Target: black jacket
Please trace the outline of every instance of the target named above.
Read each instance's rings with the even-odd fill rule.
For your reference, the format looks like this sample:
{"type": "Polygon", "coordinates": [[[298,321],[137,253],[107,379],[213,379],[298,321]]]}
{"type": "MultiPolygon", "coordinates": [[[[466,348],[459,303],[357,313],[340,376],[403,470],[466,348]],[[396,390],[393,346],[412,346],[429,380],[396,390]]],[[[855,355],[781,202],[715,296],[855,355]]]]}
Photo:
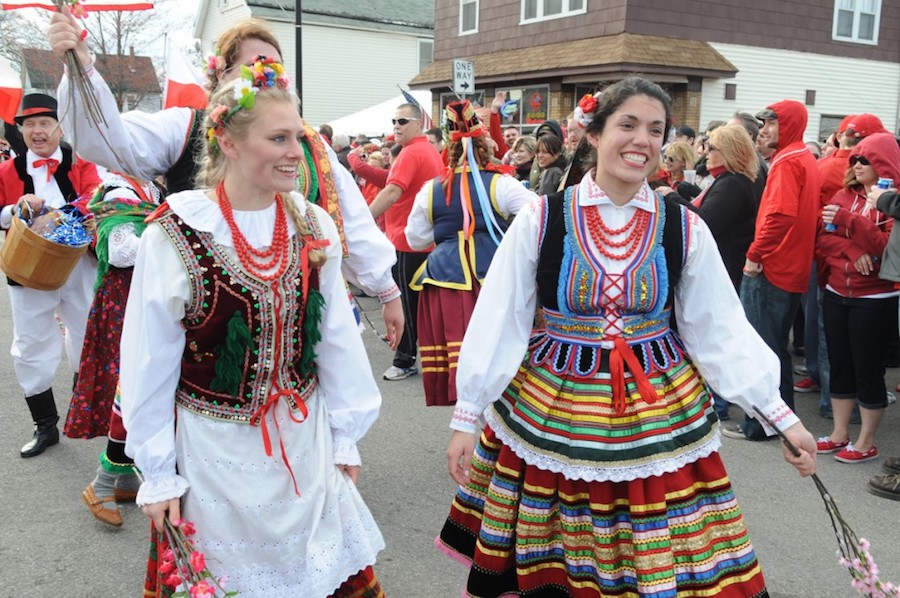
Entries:
{"type": "Polygon", "coordinates": [[[710,229],[717,243],[721,256],[735,288],[739,289],[747,251],[754,238],[755,222],[763,185],[755,184],[742,174],[725,172],[715,179],[704,195],[698,211],[710,229]]]}

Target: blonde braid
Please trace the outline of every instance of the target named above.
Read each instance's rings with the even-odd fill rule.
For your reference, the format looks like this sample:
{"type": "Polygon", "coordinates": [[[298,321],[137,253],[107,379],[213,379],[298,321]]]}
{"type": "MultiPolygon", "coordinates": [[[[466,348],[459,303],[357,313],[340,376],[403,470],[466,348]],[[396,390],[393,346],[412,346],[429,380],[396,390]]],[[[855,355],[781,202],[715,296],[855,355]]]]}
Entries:
{"type": "MultiPolygon", "coordinates": [[[[294,225],[298,235],[302,237],[310,234],[309,226],[306,217],[302,214],[292,195],[287,195],[283,202],[286,211],[294,225]]],[[[321,249],[311,249],[308,255],[310,265],[315,268],[321,268],[325,263],[327,258],[325,252],[321,249]]],[[[307,210],[313,209],[308,204],[307,210]]]]}

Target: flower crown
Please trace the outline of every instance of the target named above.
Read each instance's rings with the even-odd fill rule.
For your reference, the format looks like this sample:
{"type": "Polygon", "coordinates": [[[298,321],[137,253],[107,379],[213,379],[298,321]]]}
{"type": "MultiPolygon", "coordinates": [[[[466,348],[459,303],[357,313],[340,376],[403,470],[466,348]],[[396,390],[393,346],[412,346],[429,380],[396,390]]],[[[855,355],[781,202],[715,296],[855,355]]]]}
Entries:
{"type": "Polygon", "coordinates": [[[596,95],[592,94],[585,94],[579,101],[574,111],[573,119],[581,128],[585,128],[593,121],[593,114],[598,105],[598,100],[596,95]]]}
{"type": "Polygon", "coordinates": [[[233,96],[237,103],[231,108],[221,103],[210,109],[209,118],[215,125],[207,129],[207,137],[210,147],[214,151],[218,150],[218,136],[222,134],[229,121],[242,109],[249,110],[253,108],[256,94],[262,89],[271,88],[276,88],[287,91],[290,87],[289,79],[285,74],[283,65],[272,58],[258,55],[251,66],[241,65],[240,70],[240,77],[233,82],[233,96]]]}

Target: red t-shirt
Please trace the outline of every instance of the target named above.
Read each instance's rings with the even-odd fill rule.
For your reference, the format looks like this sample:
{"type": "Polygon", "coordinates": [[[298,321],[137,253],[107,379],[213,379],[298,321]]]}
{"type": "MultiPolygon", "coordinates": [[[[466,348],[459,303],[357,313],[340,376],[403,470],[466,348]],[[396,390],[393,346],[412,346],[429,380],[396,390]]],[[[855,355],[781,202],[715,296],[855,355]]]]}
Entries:
{"type": "Polygon", "coordinates": [[[844,188],[844,178],[849,167],[849,159],[852,149],[839,149],[829,157],[822,160],[818,161],[817,165],[819,169],[821,181],[820,203],[823,206],[830,204],[832,199],[836,193],[844,188]]]}
{"type": "Polygon", "coordinates": [[[428,141],[426,136],[420,136],[403,145],[403,149],[391,165],[386,184],[394,184],[402,190],[402,195],[385,213],[385,232],[398,251],[415,252],[408,244],[404,232],[416,195],[425,184],[441,174],[444,168],[441,156],[428,141]]]}

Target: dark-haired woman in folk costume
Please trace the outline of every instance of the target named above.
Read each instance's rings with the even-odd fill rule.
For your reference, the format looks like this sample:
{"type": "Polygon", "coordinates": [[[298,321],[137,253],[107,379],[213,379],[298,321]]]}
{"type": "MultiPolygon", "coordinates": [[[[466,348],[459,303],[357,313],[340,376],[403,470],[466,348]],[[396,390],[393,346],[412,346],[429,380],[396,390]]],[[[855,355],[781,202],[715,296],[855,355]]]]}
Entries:
{"type": "Polygon", "coordinates": [[[669,98],[656,84],[633,77],[607,88],[599,99],[582,99],[588,139],[597,152],[597,166],[577,185],[519,212],[495,255],[461,348],[448,466],[460,486],[436,545],[471,566],[465,595],[483,597],[508,595],[580,598],[606,596],[747,598],[767,595],[765,583],[719,454],[718,424],[703,377],[751,413],[756,406],[803,451],[799,457],[784,455],[804,476],[815,472],[815,441],[779,396],[779,362],[748,323],[707,228],[696,215],[653,194],[645,180],[657,165],[671,110],[669,98]],[[537,305],[542,306],[547,329],[531,331],[532,319],[537,305]],[[478,443],[476,433],[481,417],[487,421],[478,443]],[[673,309],[678,332],[669,327],[673,309]]]}
{"type": "Polygon", "coordinates": [[[455,378],[459,348],[485,275],[510,217],[538,196],[527,190],[513,177],[498,171],[491,163],[491,151],[484,136],[485,132],[469,101],[449,103],[446,111],[450,140],[447,150],[449,165],[445,173],[424,186],[415,199],[405,232],[409,246],[418,251],[434,246],[426,261],[413,276],[412,288],[422,291],[418,311],[419,349],[421,356],[426,405],[454,405],[456,401],[455,378]]]}

